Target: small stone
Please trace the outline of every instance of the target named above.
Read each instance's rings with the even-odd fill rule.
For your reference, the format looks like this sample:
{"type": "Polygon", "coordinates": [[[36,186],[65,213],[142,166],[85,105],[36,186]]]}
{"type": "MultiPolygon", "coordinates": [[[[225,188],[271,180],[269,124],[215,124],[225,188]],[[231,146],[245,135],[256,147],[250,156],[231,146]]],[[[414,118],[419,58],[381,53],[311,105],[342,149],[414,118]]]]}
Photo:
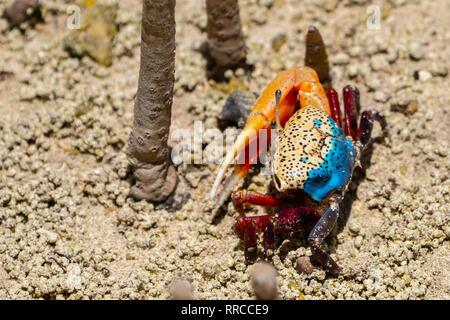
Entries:
{"type": "Polygon", "coordinates": [[[230,69],[226,70],[224,73],[224,77],[227,79],[231,79],[233,76],[233,71],[230,69]]]}
{"type": "Polygon", "coordinates": [[[410,45],[409,50],[409,55],[412,60],[417,61],[423,59],[423,58],[425,54],[424,49],[421,45],[421,44],[417,42],[414,42],[410,45]]]}
{"type": "Polygon", "coordinates": [[[406,99],[400,96],[395,98],[391,105],[391,110],[395,112],[399,112],[404,114],[407,115],[411,115],[415,113],[418,109],[418,104],[417,100],[412,100],[406,99]]]}
{"type": "Polygon", "coordinates": [[[349,53],[351,57],[356,57],[360,56],[363,52],[362,47],[360,46],[354,46],[350,48],[349,53]]]}
{"type": "Polygon", "coordinates": [[[6,7],[3,13],[3,17],[8,21],[10,27],[19,27],[23,23],[27,21],[32,25],[37,22],[42,21],[41,4],[39,0],[15,0],[10,6],[6,7]]]}
{"type": "Polygon", "coordinates": [[[448,153],[448,147],[444,146],[445,145],[440,145],[435,151],[436,154],[442,157],[447,157],[448,153]]]}
{"type": "Polygon", "coordinates": [[[362,246],[363,238],[362,236],[357,236],[354,242],[355,248],[359,249],[362,246]]]}
{"type": "Polygon", "coordinates": [[[394,63],[397,59],[398,57],[398,53],[395,49],[391,48],[388,48],[387,55],[387,60],[390,64],[394,63]]]}
{"type": "Polygon", "coordinates": [[[444,226],[444,230],[447,238],[449,238],[450,236],[450,226],[444,226]]]}
{"type": "Polygon", "coordinates": [[[98,5],[83,8],[81,15],[81,22],[80,29],[72,30],[64,39],[64,48],[72,55],[80,57],[87,55],[99,63],[109,67],[112,63],[112,50],[114,38],[117,32],[116,18],[118,9],[118,4],[108,5],[98,5]]]}
{"type": "Polygon", "coordinates": [[[246,122],[248,115],[250,112],[251,108],[256,101],[256,96],[251,93],[244,93],[237,91],[231,94],[227,99],[220,113],[217,118],[218,118],[219,127],[224,128],[231,125],[243,128],[246,122]]]}
{"type": "Polygon", "coordinates": [[[338,2],[338,0],[325,0],[325,2],[323,4],[324,9],[328,12],[329,12],[333,11],[336,7],[338,2]]]}
{"type": "Polygon", "coordinates": [[[261,262],[253,266],[251,273],[251,284],[254,291],[256,295],[259,299],[265,300],[269,300],[276,299],[278,290],[277,287],[277,272],[275,268],[270,264],[265,262],[261,262]]]}
{"type": "Polygon", "coordinates": [[[349,224],[349,228],[350,232],[357,235],[358,233],[359,235],[360,229],[359,225],[353,222],[349,224]]]}
{"type": "Polygon", "coordinates": [[[370,77],[366,79],[366,84],[370,89],[375,91],[381,87],[381,82],[378,78],[370,77]]]}
{"type": "Polygon", "coordinates": [[[272,39],[271,44],[272,49],[277,53],[286,42],[287,38],[286,33],[282,32],[280,33],[279,33],[272,39]]]}
{"type": "Polygon", "coordinates": [[[334,64],[339,65],[345,65],[349,63],[350,59],[349,55],[343,52],[340,52],[334,57],[333,62],[334,64]]]}
{"type": "Polygon", "coordinates": [[[259,3],[261,5],[265,7],[270,9],[273,5],[274,4],[274,0],[260,0],[259,3]]]}
{"type": "Polygon", "coordinates": [[[116,217],[118,223],[124,223],[131,226],[136,219],[136,215],[134,211],[130,208],[126,207],[119,210],[118,211],[116,217]]]}
{"type": "Polygon", "coordinates": [[[237,68],[235,72],[236,77],[241,77],[245,75],[245,70],[242,68],[237,68]]]}
{"type": "Polygon", "coordinates": [[[399,154],[403,152],[403,148],[402,145],[398,144],[397,144],[393,146],[391,150],[393,154],[399,154]]]}
{"type": "Polygon", "coordinates": [[[387,102],[390,98],[390,95],[387,93],[383,91],[376,91],[374,97],[375,101],[383,103],[387,102]]]}
{"type": "Polygon", "coordinates": [[[348,66],[347,71],[348,74],[350,78],[353,78],[357,76],[359,72],[358,67],[356,64],[352,64],[348,66]]]}
{"type": "Polygon", "coordinates": [[[423,70],[421,71],[419,71],[419,80],[422,81],[427,81],[432,78],[432,76],[430,72],[423,70]]]}
{"type": "Polygon", "coordinates": [[[448,67],[445,63],[439,62],[434,62],[430,65],[430,69],[433,76],[435,76],[446,77],[448,73],[448,67]]]}
{"type": "Polygon", "coordinates": [[[193,300],[193,289],[191,284],[188,280],[181,278],[177,279],[175,279],[171,284],[169,290],[171,296],[173,300],[193,300]]]}
{"type": "Polygon", "coordinates": [[[382,55],[376,55],[371,58],[370,63],[371,69],[374,71],[386,70],[389,68],[389,64],[386,58],[382,55]]]}
{"type": "Polygon", "coordinates": [[[309,257],[303,256],[305,257],[299,257],[297,260],[296,264],[296,268],[297,272],[307,274],[311,274],[314,270],[314,266],[311,261],[311,258],[309,257]]]}
{"type": "Polygon", "coordinates": [[[24,101],[29,101],[34,99],[37,95],[36,89],[34,87],[28,86],[22,86],[20,90],[20,99],[24,101]]]}
{"type": "Polygon", "coordinates": [[[274,59],[269,62],[269,67],[271,71],[278,72],[283,69],[283,67],[282,62],[277,59],[274,59]]]}
{"type": "Polygon", "coordinates": [[[66,282],[67,287],[71,290],[77,290],[81,289],[83,280],[81,276],[81,269],[79,265],[74,263],[71,263],[68,267],[66,282]]]}
{"type": "Polygon", "coordinates": [[[45,238],[46,241],[50,244],[55,244],[58,239],[58,234],[54,232],[43,229],[39,229],[38,232],[41,236],[41,237],[45,238]]]}
{"type": "Polygon", "coordinates": [[[192,188],[197,188],[199,183],[201,179],[201,177],[198,173],[198,172],[193,171],[189,171],[185,176],[186,179],[192,188]]]}

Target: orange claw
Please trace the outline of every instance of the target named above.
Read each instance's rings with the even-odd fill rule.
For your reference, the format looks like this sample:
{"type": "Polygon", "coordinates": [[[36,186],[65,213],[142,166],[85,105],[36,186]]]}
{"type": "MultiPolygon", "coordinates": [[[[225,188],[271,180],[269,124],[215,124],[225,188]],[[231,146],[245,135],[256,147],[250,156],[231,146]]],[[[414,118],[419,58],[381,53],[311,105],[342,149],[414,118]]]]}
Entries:
{"type": "MultiPolygon", "coordinates": [[[[271,122],[276,120],[276,103],[275,92],[279,89],[282,93],[279,105],[279,116],[281,125],[284,126],[285,122],[290,118],[295,111],[297,98],[299,98],[301,107],[312,106],[323,109],[327,114],[331,115],[330,109],[327,97],[325,92],[319,81],[317,74],[313,69],[305,66],[298,66],[288,70],[280,72],[271,83],[270,83],[256,102],[243,130],[235,142],[232,151],[227,154],[219,169],[218,173],[210,194],[211,200],[215,197],[218,188],[222,181],[227,169],[236,157],[255,137],[258,130],[270,128],[271,122]]],[[[217,207],[221,206],[231,192],[234,185],[238,182],[240,178],[246,175],[252,164],[239,165],[231,176],[227,180],[218,200],[217,207]]]]}

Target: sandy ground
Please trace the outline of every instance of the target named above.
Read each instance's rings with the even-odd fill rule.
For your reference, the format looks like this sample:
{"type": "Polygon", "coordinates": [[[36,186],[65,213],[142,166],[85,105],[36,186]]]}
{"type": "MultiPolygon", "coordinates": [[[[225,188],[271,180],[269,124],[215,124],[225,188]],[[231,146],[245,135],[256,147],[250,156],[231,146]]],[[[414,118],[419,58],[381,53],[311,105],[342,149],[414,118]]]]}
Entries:
{"type": "MultiPolygon", "coordinates": [[[[139,60],[141,2],[137,0],[120,1],[117,21],[119,29],[114,41],[112,67],[103,67],[87,57],[80,59],[69,56],[62,46],[63,38],[71,31],[66,28],[67,7],[72,1],[43,0],[45,21],[20,33],[17,29],[0,33],[0,194],[0,299],[169,299],[168,287],[173,280],[180,277],[190,280],[197,299],[250,299],[255,298],[248,280],[253,263],[245,264],[243,245],[231,230],[238,215],[231,206],[217,216],[209,210],[206,197],[215,176],[216,165],[179,165],[177,169],[182,181],[180,189],[191,196],[180,210],[169,212],[162,206],[128,199],[130,183],[125,150],[133,114],[132,110],[137,84],[139,60]]],[[[375,139],[365,163],[367,170],[356,174],[337,228],[327,240],[327,249],[344,270],[337,279],[318,267],[310,276],[295,271],[296,258],[310,255],[305,236],[302,232],[279,240],[271,262],[278,271],[279,290],[281,299],[448,299],[450,295],[449,214],[449,87],[448,64],[450,49],[450,3],[446,0],[425,1],[241,0],[241,16],[249,52],[248,61],[256,66],[251,78],[239,72],[232,74],[229,86],[206,80],[204,59],[198,49],[206,38],[206,16],[203,0],[178,1],[176,9],[177,33],[176,79],[172,129],[193,128],[194,120],[201,120],[204,128],[217,130],[217,117],[229,92],[236,89],[260,92],[279,71],[303,63],[305,33],[311,23],[319,28],[326,43],[332,69],[333,85],[340,92],[345,84],[355,84],[361,89],[362,107],[381,112],[388,120],[390,136],[385,139],[375,139]],[[379,5],[382,17],[379,31],[367,28],[367,9],[370,4],[379,5]],[[272,49],[272,40],[286,37],[279,51],[272,49]]],[[[271,180],[255,171],[244,183],[248,189],[266,191],[271,180]]],[[[249,207],[249,215],[265,211],[249,207]]],[[[0,18],[0,29],[6,30],[6,21],[0,18]]],[[[373,135],[380,138],[381,132],[377,125],[373,135]]],[[[10,1],[1,0],[1,12],[10,1]]]]}

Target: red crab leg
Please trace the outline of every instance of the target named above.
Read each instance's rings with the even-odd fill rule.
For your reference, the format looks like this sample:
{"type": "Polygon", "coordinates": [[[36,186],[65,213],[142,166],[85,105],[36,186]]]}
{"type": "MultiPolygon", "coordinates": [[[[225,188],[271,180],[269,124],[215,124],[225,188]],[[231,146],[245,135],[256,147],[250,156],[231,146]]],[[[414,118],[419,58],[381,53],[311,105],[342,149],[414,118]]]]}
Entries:
{"type": "Polygon", "coordinates": [[[327,91],[327,96],[329,101],[331,113],[332,118],[338,126],[342,129],[341,114],[340,106],[339,102],[338,93],[333,88],[329,88],[327,91]]]}
{"type": "Polygon", "coordinates": [[[272,196],[260,193],[254,191],[244,190],[239,190],[235,192],[231,196],[235,209],[243,216],[243,204],[250,204],[257,205],[265,207],[277,207],[281,205],[283,201],[272,196]]]}
{"type": "Polygon", "coordinates": [[[344,101],[345,117],[345,132],[346,136],[350,136],[355,142],[357,135],[357,113],[354,93],[352,88],[350,85],[346,85],[343,90],[344,101]]]}
{"type": "Polygon", "coordinates": [[[273,248],[274,244],[274,236],[278,234],[284,234],[305,229],[311,229],[320,218],[320,216],[315,209],[304,207],[300,207],[296,208],[291,208],[282,210],[275,214],[258,216],[244,217],[240,217],[235,224],[235,233],[243,240],[246,251],[251,247],[256,247],[257,243],[257,238],[256,233],[263,232],[263,243],[265,250],[273,248]]]}
{"type": "Polygon", "coordinates": [[[244,243],[244,247],[246,251],[252,247],[256,247],[257,243],[257,233],[265,232],[267,226],[271,223],[271,219],[273,218],[274,214],[268,215],[245,217],[241,217],[236,221],[235,226],[235,232],[244,243]]]}

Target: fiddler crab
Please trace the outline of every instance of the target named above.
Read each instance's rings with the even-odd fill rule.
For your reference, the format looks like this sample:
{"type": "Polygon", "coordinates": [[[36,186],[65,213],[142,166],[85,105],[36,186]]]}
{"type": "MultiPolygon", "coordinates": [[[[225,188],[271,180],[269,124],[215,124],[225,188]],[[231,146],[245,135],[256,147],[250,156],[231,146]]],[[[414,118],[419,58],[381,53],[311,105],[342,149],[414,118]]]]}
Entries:
{"type": "MultiPolygon", "coordinates": [[[[220,167],[210,195],[219,208],[230,195],[235,208],[241,215],[235,224],[235,231],[243,241],[246,252],[257,250],[257,233],[263,232],[263,245],[265,250],[274,249],[274,236],[302,230],[311,230],[308,239],[313,259],[328,270],[333,275],[337,276],[341,270],[339,266],[321,246],[333,228],[338,218],[340,205],[351,181],[354,168],[360,165],[359,160],[370,139],[375,119],[385,128],[384,118],[377,113],[362,111],[358,128],[359,91],[347,85],[343,90],[344,114],[344,126],[341,122],[341,114],[337,91],[331,88],[326,93],[312,67],[298,66],[289,70],[280,72],[257,100],[243,130],[237,138],[231,151],[226,156],[220,167]],[[248,151],[251,141],[255,139],[254,132],[260,130],[267,130],[269,135],[274,128],[278,135],[274,140],[275,146],[271,161],[271,170],[274,185],[279,193],[276,197],[248,190],[239,190],[232,193],[233,186],[247,174],[252,165],[251,155],[241,164],[237,164],[234,171],[226,180],[220,194],[218,189],[224,178],[227,169],[231,164],[244,150],[248,151]],[[249,204],[267,207],[285,207],[277,213],[257,216],[244,216],[243,204],[249,204]]],[[[259,142],[257,151],[253,157],[261,154],[264,144],[259,142]]]]}

